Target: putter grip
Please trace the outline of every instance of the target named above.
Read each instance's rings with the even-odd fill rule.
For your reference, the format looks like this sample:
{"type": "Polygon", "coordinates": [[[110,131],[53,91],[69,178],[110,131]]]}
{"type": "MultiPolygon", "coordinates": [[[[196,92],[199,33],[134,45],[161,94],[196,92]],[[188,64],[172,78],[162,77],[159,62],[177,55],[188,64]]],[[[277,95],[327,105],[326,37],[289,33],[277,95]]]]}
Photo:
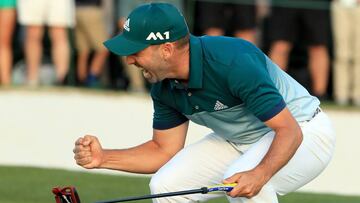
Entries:
{"type": "Polygon", "coordinates": [[[212,186],[207,188],[208,192],[221,192],[219,191],[226,192],[230,192],[236,185],[236,183],[232,183],[230,184],[225,184],[212,186]]]}

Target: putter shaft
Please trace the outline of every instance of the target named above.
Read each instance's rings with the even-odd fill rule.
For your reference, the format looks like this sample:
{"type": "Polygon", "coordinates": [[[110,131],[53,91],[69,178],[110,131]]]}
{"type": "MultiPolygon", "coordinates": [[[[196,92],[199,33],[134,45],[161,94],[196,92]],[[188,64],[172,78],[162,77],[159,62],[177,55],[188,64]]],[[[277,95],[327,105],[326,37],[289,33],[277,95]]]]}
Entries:
{"type": "Polygon", "coordinates": [[[140,196],[129,197],[111,200],[95,202],[98,203],[111,203],[122,202],[131,201],[148,199],[165,197],[183,195],[200,193],[204,194],[208,193],[208,189],[207,187],[203,187],[198,189],[180,191],[174,192],[164,193],[148,195],[140,196]]]}

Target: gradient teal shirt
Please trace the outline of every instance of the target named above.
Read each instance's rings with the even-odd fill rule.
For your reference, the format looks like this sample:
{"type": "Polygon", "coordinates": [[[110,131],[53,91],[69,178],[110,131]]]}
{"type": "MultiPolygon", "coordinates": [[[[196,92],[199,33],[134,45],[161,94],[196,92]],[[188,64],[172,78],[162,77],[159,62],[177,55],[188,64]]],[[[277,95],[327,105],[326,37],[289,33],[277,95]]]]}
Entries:
{"type": "Polygon", "coordinates": [[[264,53],[249,42],[237,38],[223,37],[212,37],[206,36],[200,37],[190,36],[190,74],[187,86],[174,79],[167,79],[153,85],[151,93],[154,104],[153,129],[168,129],[179,125],[189,120],[212,129],[218,135],[232,142],[246,144],[254,143],[271,130],[263,123],[276,115],[287,106],[298,122],[309,120],[319,105],[319,101],[313,97],[299,84],[268,59],[264,53]]]}

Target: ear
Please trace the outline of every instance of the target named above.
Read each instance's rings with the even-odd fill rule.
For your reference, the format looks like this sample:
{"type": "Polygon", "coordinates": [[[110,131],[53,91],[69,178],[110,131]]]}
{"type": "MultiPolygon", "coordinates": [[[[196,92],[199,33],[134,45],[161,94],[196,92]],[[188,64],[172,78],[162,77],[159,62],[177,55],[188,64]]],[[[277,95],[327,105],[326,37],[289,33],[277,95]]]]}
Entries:
{"type": "Polygon", "coordinates": [[[162,44],[161,47],[161,53],[162,57],[166,60],[170,58],[174,53],[174,50],[175,48],[173,43],[165,42],[167,43],[162,44]]]}

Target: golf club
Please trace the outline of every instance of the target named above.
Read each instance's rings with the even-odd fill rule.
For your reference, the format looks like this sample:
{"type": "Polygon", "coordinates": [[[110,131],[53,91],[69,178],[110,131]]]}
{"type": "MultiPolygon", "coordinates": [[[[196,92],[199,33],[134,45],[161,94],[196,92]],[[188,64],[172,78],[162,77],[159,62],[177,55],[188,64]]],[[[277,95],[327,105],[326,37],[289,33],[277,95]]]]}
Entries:
{"type": "Polygon", "coordinates": [[[208,187],[204,187],[197,189],[188,190],[172,192],[155,194],[140,196],[127,197],[118,199],[102,201],[95,202],[98,203],[113,203],[131,201],[149,199],[155,198],[159,198],[173,196],[183,195],[200,193],[202,194],[206,194],[212,192],[228,192],[232,190],[236,185],[236,183],[231,183],[233,184],[221,184],[208,187]]]}

